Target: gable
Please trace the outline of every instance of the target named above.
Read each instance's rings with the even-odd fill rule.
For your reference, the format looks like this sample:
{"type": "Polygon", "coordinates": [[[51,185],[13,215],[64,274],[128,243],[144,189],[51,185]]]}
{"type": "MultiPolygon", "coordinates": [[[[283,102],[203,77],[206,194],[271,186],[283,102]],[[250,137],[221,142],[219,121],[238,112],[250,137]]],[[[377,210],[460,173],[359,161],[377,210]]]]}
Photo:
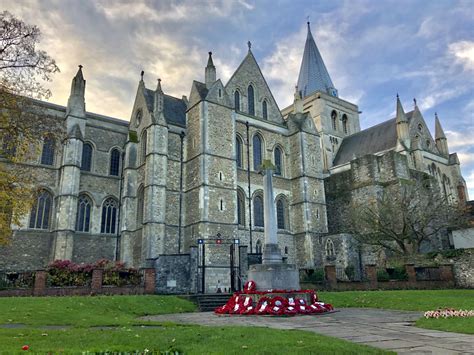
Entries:
{"type": "Polygon", "coordinates": [[[248,54],[229,80],[225,87],[230,98],[232,105],[234,105],[234,94],[237,90],[240,95],[240,108],[235,108],[236,110],[245,114],[249,114],[248,101],[248,91],[249,85],[252,85],[254,92],[254,102],[255,112],[254,116],[263,120],[263,103],[266,102],[267,110],[267,120],[283,125],[284,121],[279,108],[276,102],[255,58],[250,50],[249,50],[248,54]]]}
{"type": "Polygon", "coordinates": [[[413,114],[409,122],[409,133],[411,141],[414,142],[417,140],[420,148],[424,150],[429,151],[436,154],[440,154],[436,147],[435,142],[421,113],[417,107],[413,112],[413,114]]]}

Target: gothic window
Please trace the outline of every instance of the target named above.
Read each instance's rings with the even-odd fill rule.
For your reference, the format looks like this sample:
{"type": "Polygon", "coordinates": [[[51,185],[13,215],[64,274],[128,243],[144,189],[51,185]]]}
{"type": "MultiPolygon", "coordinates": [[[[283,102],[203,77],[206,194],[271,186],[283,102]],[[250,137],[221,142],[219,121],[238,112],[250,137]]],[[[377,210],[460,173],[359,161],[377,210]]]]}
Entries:
{"type": "Polygon", "coordinates": [[[331,117],[332,125],[333,130],[337,130],[337,113],[334,109],[331,113],[331,117]]]}
{"type": "Polygon", "coordinates": [[[289,250],[287,246],[285,246],[284,251],[285,254],[288,254],[288,250],[289,250]]]}
{"type": "Polygon", "coordinates": [[[431,144],[430,140],[426,140],[426,145],[428,149],[430,148],[431,144]]]}
{"type": "Polygon", "coordinates": [[[141,159],[141,161],[140,159],[141,164],[145,163],[146,159],[147,141],[147,132],[145,129],[141,137],[140,149],[141,159]]]}
{"type": "Polygon", "coordinates": [[[104,201],[102,208],[101,227],[101,233],[110,234],[116,234],[116,224],[117,218],[118,204],[116,200],[112,198],[108,198],[108,199],[104,201]]]}
{"type": "Polygon", "coordinates": [[[254,170],[257,171],[262,163],[262,138],[257,133],[253,138],[253,164],[254,170]]]}
{"type": "Polygon", "coordinates": [[[118,149],[114,149],[111,151],[110,160],[110,175],[115,176],[119,176],[120,160],[120,152],[118,149]]]}
{"type": "Polygon", "coordinates": [[[276,206],[277,218],[277,225],[278,229],[285,229],[286,227],[286,207],[285,203],[283,199],[278,199],[277,202],[276,206]]]}
{"type": "Polygon", "coordinates": [[[262,244],[260,240],[257,240],[256,245],[256,253],[258,254],[262,254],[262,244]]]}
{"type": "Polygon", "coordinates": [[[333,256],[335,255],[335,251],[334,244],[331,239],[327,239],[326,241],[325,250],[326,256],[333,256]]]}
{"type": "Polygon", "coordinates": [[[240,111],[240,95],[239,91],[236,90],[234,93],[234,103],[235,109],[236,111],[240,111]]]}
{"type": "Polygon", "coordinates": [[[49,137],[45,137],[43,143],[42,153],[41,158],[41,164],[46,165],[53,165],[54,160],[55,146],[55,142],[53,138],[49,137]]]}
{"type": "Polygon", "coordinates": [[[265,99],[262,104],[262,114],[264,119],[268,119],[267,102],[265,99]]]}
{"type": "Polygon", "coordinates": [[[261,195],[258,195],[254,197],[253,205],[254,209],[254,226],[260,227],[264,227],[264,217],[263,204],[263,200],[261,195]]]}
{"type": "Polygon", "coordinates": [[[36,200],[32,208],[30,216],[29,228],[34,229],[49,229],[49,225],[51,213],[52,197],[50,193],[45,190],[41,190],[38,195],[36,200]]]}
{"type": "Polygon", "coordinates": [[[282,153],[280,148],[278,147],[277,146],[274,150],[274,157],[275,171],[275,175],[282,175],[282,153]]]}
{"type": "Polygon", "coordinates": [[[85,195],[80,195],[78,201],[77,209],[76,224],[76,231],[83,232],[90,232],[90,223],[92,204],[90,199],[85,195]]]}
{"type": "Polygon", "coordinates": [[[346,114],[345,113],[342,117],[343,132],[346,134],[348,133],[348,118],[346,114]]]}
{"type": "Polygon", "coordinates": [[[92,159],[92,155],[93,149],[91,144],[86,142],[83,146],[82,155],[81,170],[86,171],[91,171],[92,159]]]}
{"type": "Polygon", "coordinates": [[[422,132],[423,130],[423,126],[420,122],[420,124],[418,124],[418,131],[422,132]]]}
{"type": "Polygon", "coordinates": [[[236,157],[237,167],[242,168],[243,166],[243,145],[242,140],[238,135],[236,138],[236,157]]]}
{"type": "Polygon", "coordinates": [[[137,226],[139,226],[143,223],[144,207],[144,189],[142,185],[138,190],[137,195],[137,215],[136,213],[137,221],[137,226]]]}
{"type": "Polygon", "coordinates": [[[245,226],[245,197],[244,193],[240,190],[238,190],[237,195],[237,207],[238,221],[238,225],[243,226],[245,226]]]}
{"type": "Polygon", "coordinates": [[[254,95],[254,89],[252,85],[249,85],[248,88],[248,113],[251,115],[255,115],[254,95]]]}

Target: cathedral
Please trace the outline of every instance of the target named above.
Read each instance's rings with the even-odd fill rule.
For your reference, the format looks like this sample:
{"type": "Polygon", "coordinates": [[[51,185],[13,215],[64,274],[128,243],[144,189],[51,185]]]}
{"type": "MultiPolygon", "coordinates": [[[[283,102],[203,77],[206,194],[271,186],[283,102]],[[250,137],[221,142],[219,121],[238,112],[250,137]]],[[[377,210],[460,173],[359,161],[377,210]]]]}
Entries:
{"type": "MultiPolygon", "coordinates": [[[[413,111],[405,112],[398,98],[394,99],[395,117],[364,130],[360,128],[358,106],[341,98],[329,74],[313,37],[308,22],[308,31],[293,104],[281,109],[275,100],[249,44],[247,54],[226,84],[219,80],[211,51],[204,72],[204,81],[193,80],[189,96],[174,97],[165,93],[166,83],[146,87],[142,71],[129,121],[122,120],[86,111],[85,98],[86,81],[81,66],[72,81],[70,96],[66,107],[44,102],[39,103],[47,112],[63,122],[68,136],[63,144],[45,139],[41,153],[28,165],[38,170],[42,178],[36,202],[20,226],[15,226],[11,245],[0,248],[0,270],[42,269],[52,260],[67,259],[76,262],[93,262],[102,258],[124,261],[127,265],[139,267],[162,256],[185,255],[200,244],[234,243],[246,248],[248,256],[258,256],[262,252],[264,223],[262,174],[258,173],[263,160],[270,160],[275,166],[274,186],[279,245],[285,260],[303,269],[314,269],[331,263],[341,267],[370,261],[371,255],[354,248],[354,242],[338,221],[351,201],[369,199],[387,186],[418,172],[431,175],[452,203],[467,201],[467,192],[457,155],[449,152],[447,140],[437,116],[434,138],[415,102],[413,111]]],[[[229,254],[210,247],[201,263],[215,266],[206,276],[225,285],[229,254]]]]}

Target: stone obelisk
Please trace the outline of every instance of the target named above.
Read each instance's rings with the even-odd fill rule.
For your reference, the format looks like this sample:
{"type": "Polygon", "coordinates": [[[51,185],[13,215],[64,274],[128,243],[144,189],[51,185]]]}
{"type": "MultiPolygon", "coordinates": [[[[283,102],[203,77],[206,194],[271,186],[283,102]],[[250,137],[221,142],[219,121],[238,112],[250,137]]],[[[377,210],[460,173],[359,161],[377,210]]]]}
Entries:
{"type": "Polygon", "coordinates": [[[273,165],[270,161],[265,160],[262,165],[264,192],[264,230],[265,242],[263,248],[262,264],[257,264],[249,266],[248,279],[255,281],[258,290],[272,290],[276,289],[283,290],[297,290],[300,288],[299,283],[299,273],[295,265],[283,263],[280,249],[278,245],[276,213],[272,181],[274,169],[273,165]]]}

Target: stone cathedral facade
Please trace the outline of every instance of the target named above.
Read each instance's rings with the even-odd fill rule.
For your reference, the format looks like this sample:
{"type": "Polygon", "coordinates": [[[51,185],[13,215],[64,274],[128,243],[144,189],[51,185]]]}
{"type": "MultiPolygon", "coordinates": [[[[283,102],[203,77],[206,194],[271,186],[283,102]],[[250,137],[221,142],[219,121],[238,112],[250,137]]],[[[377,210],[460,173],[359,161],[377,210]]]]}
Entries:
{"type": "MultiPolygon", "coordinates": [[[[142,72],[130,120],[121,120],[85,111],[86,82],[81,67],[72,81],[71,93],[66,107],[43,102],[43,108],[64,122],[68,137],[64,143],[45,141],[41,154],[28,164],[39,171],[44,180],[38,187],[38,200],[21,226],[14,226],[15,232],[11,245],[0,249],[0,269],[38,269],[55,259],[68,259],[78,262],[92,262],[102,258],[123,260],[129,265],[138,267],[161,255],[186,253],[201,240],[216,237],[236,239],[252,253],[260,253],[263,243],[263,187],[259,167],[264,160],[271,160],[277,169],[274,179],[275,202],[278,224],[278,239],[284,258],[302,268],[313,268],[335,263],[342,267],[368,260],[371,253],[355,252],[352,239],[340,226],[341,213],[351,201],[368,199],[386,186],[411,177],[416,172],[431,175],[453,203],[461,203],[467,199],[465,183],[461,175],[457,155],[449,152],[446,138],[437,117],[434,139],[416,104],[413,111],[405,113],[398,98],[394,105],[397,109],[397,117],[361,131],[358,106],[340,98],[325,66],[308,25],[308,33],[293,105],[283,109],[278,106],[249,46],[248,53],[227,83],[219,79],[210,52],[203,81],[193,81],[189,97],[173,97],[165,93],[166,83],[146,87],[142,72]]],[[[216,255],[214,263],[224,262],[216,255]]],[[[214,255],[207,255],[212,264],[214,255]]]]}

